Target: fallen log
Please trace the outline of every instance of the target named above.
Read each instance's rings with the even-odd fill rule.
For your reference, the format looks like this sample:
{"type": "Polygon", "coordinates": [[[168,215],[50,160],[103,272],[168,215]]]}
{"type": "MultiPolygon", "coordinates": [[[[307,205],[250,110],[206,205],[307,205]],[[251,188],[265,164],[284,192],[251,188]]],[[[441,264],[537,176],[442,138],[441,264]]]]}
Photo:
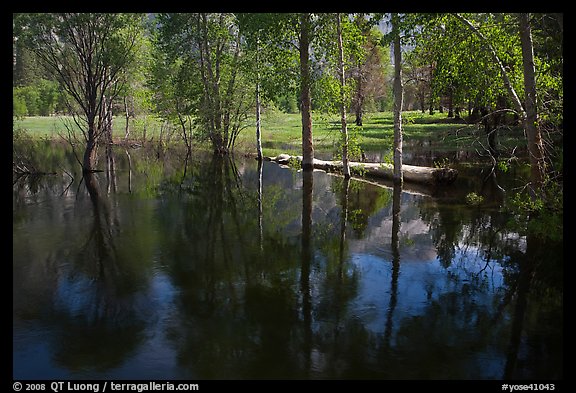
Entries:
{"type": "MultiPolygon", "coordinates": [[[[448,185],[452,183],[456,180],[458,173],[455,169],[447,168],[438,168],[408,165],[403,165],[403,178],[405,182],[410,182],[431,185],[448,185]]],[[[360,175],[366,175],[377,178],[388,179],[393,179],[393,165],[384,163],[349,162],[351,172],[360,175]]],[[[333,161],[321,160],[314,158],[313,168],[324,170],[328,172],[337,171],[341,172],[343,166],[342,161],[333,161]]],[[[287,154],[281,154],[275,157],[264,157],[265,160],[277,162],[282,165],[294,166],[296,163],[301,164],[302,160],[302,156],[291,156],[287,154]]]]}

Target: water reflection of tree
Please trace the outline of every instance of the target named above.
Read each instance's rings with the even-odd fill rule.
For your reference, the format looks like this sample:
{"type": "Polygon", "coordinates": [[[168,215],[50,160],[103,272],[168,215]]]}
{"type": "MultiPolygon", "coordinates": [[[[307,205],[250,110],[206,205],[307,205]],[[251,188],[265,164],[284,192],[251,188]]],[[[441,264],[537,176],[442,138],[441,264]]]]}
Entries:
{"type": "MultiPolygon", "coordinates": [[[[234,161],[225,156],[195,163],[196,170],[189,170],[181,188],[172,197],[184,202],[182,210],[169,211],[172,205],[167,201],[161,219],[166,249],[171,251],[166,257],[170,263],[168,267],[174,283],[180,290],[176,305],[179,311],[178,319],[168,327],[167,335],[175,344],[180,364],[192,373],[206,378],[258,376],[258,371],[274,375],[296,367],[296,362],[280,364],[271,360],[280,352],[290,348],[285,341],[291,339],[290,332],[293,320],[297,318],[296,297],[290,286],[295,285],[296,271],[288,269],[298,253],[293,244],[277,242],[265,232],[259,242],[260,214],[255,213],[258,203],[258,191],[250,192],[243,185],[234,161]],[[289,272],[287,277],[282,276],[282,272],[289,272]],[[273,246],[274,254],[268,253],[273,246]]],[[[262,201],[262,218],[271,215],[265,197],[262,201]]],[[[289,355],[285,362],[291,362],[289,355]]]]}
{"type": "MultiPolygon", "coordinates": [[[[562,296],[561,264],[562,256],[556,253],[563,248],[550,242],[543,246],[542,240],[530,235],[522,236],[510,224],[510,217],[493,208],[481,208],[458,205],[439,204],[430,210],[426,205],[421,205],[421,216],[430,222],[431,230],[441,263],[446,268],[456,265],[462,276],[453,278],[454,283],[460,283],[464,295],[471,293],[477,297],[485,293],[490,272],[498,266],[503,269],[504,282],[493,302],[500,305],[495,309],[478,311],[478,337],[487,337],[499,343],[499,347],[508,349],[498,355],[506,359],[501,375],[494,371],[494,377],[513,378],[553,377],[562,375],[562,331],[561,327],[562,316],[560,307],[562,296]],[[479,269],[472,263],[475,259],[483,262],[483,267],[479,269]],[[549,356],[546,360],[541,360],[543,353],[549,356]],[[504,337],[510,340],[507,345],[502,341],[504,337]],[[527,345],[526,341],[538,344],[527,345]],[[461,257],[456,258],[456,250],[461,257]],[[532,315],[526,315],[529,309],[532,315]],[[524,252],[522,243],[526,244],[524,252]]],[[[478,349],[489,345],[489,340],[477,344],[478,349]]],[[[470,310],[478,308],[471,297],[470,310]]],[[[447,269],[447,277],[452,274],[447,269]]]]}
{"type": "Polygon", "coordinates": [[[55,323],[61,326],[62,338],[55,342],[55,360],[72,371],[91,369],[102,371],[118,366],[137,348],[143,338],[142,334],[147,316],[143,295],[143,291],[147,284],[145,265],[136,267],[128,257],[128,252],[118,250],[120,220],[111,206],[109,200],[102,195],[97,177],[94,173],[88,173],[83,176],[90,198],[93,217],[93,222],[85,242],[79,247],[73,264],[60,283],[63,292],[57,301],[54,319],[55,323]]]}
{"type": "Polygon", "coordinates": [[[543,239],[528,233],[526,240],[526,252],[512,252],[509,259],[505,264],[505,275],[508,286],[507,292],[501,301],[498,311],[492,320],[497,321],[503,318],[504,312],[508,309],[512,316],[505,366],[502,375],[503,379],[563,378],[563,301],[562,272],[563,250],[562,246],[549,239],[543,239]]]}
{"type": "Polygon", "coordinates": [[[393,314],[397,304],[398,288],[398,282],[400,267],[400,243],[399,238],[401,221],[400,219],[402,184],[394,184],[393,194],[392,225],[391,241],[392,255],[392,269],[390,291],[390,300],[388,308],[384,338],[387,346],[390,346],[390,342],[393,324],[393,314]]]}
{"type": "Polygon", "coordinates": [[[310,278],[311,265],[313,261],[313,251],[311,242],[312,220],[313,196],[313,170],[302,170],[303,181],[302,192],[302,222],[301,251],[300,294],[302,298],[301,303],[303,330],[302,355],[303,359],[303,368],[305,373],[309,372],[310,368],[312,344],[312,306],[310,278]]]}
{"type": "MultiPolygon", "coordinates": [[[[348,206],[347,220],[351,225],[356,237],[360,238],[364,237],[365,230],[368,226],[368,221],[369,217],[390,204],[392,196],[390,190],[386,188],[370,186],[366,183],[359,181],[354,181],[349,184],[347,202],[348,206]]],[[[335,178],[332,182],[332,189],[335,194],[341,191],[344,179],[342,178],[335,178]]]]}
{"type": "MultiPolygon", "coordinates": [[[[323,184],[302,174],[302,190],[265,184],[261,193],[255,181],[252,189],[246,184],[249,172],[239,179],[239,173],[226,158],[201,164],[198,170],[190,171],[180,191],[165,200],[159,214],[165,247],[170,274],[178,289],[176,310],[166,331],[177,352],[180,365],[198,378],[312,378],[316,377],[417,379],[440,378],[498,378],[501,370],[494,370],[494,365],[504,365],[511,323],[507,318],[494,320],[494,306],[503,293],[475,269],[464,270],[461,276],[447,272],[433,277],[438,292],[431,293],[421,311],[413,315],[400,314],[397,307],[402,301],[400,274],[400,222],[394,201],[392,209],[392,257],[390,281],[382,284],[390,288],[389,298],[384,301],[384,325],[377,332],[353,307],[360,277],[347,257],[350,201],[345,183],[338,189],[340,208],[339,225],[332,225],[331,207],[323,200],[314,204],[313,184],[323,184]],[[259,212],[258,194],[261,198],[262,216],[259,212]],[[294,208],[301,201],[302,210],[294,208]]],[[[514,248],[509,239],[501,238],[498,219],[486,219],[483,212],[474,219],[457,210],[457,214],[440,216],[456,220],[462,231],[455,233],[454,254],[465,247],[461,240],[469,235],[470,253],[475,246],[488,265],[503,263],[504,247],[514,248]]],[[[447,266],[454,268],[460,262],[452,259],[447,266]]]]}

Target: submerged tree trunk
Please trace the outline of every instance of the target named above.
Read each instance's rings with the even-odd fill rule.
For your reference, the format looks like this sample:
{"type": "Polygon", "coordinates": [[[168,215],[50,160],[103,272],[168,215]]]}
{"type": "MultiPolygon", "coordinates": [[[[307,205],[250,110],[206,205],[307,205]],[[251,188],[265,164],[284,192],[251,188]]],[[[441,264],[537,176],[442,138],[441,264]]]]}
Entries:
{"type": "Polygon", "coordinates": [[[299,46],[300,64],[301,84],[300,88],[302,128],[302,151],[303,155],[302,166],[302,170],[310,170],[313,168],[314,154],[312,128],[311,105],[311,85],[309,61],[310,37],[311,30],[310,13],[304,13],[300,15],[300,33],[299,46]]]}
{"type": "Polygon", "coordinates": [[[343,173],[345,178],[350,178],[350,169],[348,161],[348,136],[346,114],[345,80],[344,55],[342,39],[341,18],[340,13],[337,13],[336,17],[337,21],[337,29],[339,53],[340,88],[341,121],[342,143],[342,151],[343,173]]]}
{"type": "Polygon", "coordinates": [[[401,116],[403,101],[403,89],[401,63],[402,59],[401,54],[400,31],[399,26],[399,18],[397,14],[393,14],[392,19],[394,34],[393,48],[394,50],[394,67],[395,71],[394,84],[394,168],[393,181],[398,184],[402,184],[403,180],[402,155],[402,120],[401,116]]]}

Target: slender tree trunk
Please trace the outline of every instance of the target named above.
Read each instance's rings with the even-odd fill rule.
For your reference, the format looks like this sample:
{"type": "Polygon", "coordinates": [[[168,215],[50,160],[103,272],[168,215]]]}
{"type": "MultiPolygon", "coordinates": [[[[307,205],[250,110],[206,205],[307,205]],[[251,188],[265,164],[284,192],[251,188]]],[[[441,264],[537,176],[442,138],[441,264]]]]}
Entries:
{"type": "Polygon", "coordinates": [[[394,51],[394,68],[395,70],[394,85],[394,167],[393,181],[397,184],[403,184],[402,156],[402,121],[401,114],[403,102],[403,90],[402,77],[401,60],[402,62],[399,23],[399,18],[397,14],[392,14],[392,20],[394,35],[393,47],[394,51]]]}
{"type": "Polygon", "coordinates": [[[127,140],[129,136],[130,132],[129,125],[130,114],[129,113],[129,108],[128,104],[127,97],[124,97],[125,118],[125,134],[124,139],[127,140]]]}
{"type": "Polygon", "coordinates": [[[263,158],[262,152],[261,137],[261,114],[260,91],[259,60],[258,55],[259,47],[259,41],[257,38],[256,55],[256,65],[257,69],[256,76],[256,90],[255,94],[256,104],[256,132],[257,154],[257,158],[260,163],[263,158]]]}
{"type": "Polygon", "coordinates": [[[425,105],[425,95],[423,92],[419,94],[420,109],[422,114],[424,114],[426,110],[425,105]]]}
{"type": "Polygon", "coordinates": [[[346,114],[345,80],[344,57],[343,44],[342,39],[341,18],[340,13],[336,13],[337,25],[337,29],[339,53],[340,88],[341,120],[342,142],[342,150],[343,172],[345,178],[350,178],[350,169],[348,161],[348,136],[346,114]]]}
{"type": "Polygon", "coordinates": [[[448,94],[448,113],[447,117],[449,118],[453,118],[454,117],[453,106],[453,91],[451,87],[448,94]]]}
{"type": "Polygon", "coordinates": [[[256,87],[256,133],[257,153],[257,157],[258,161],[262,161],[263,157],[262,153],[261,132],[261,114],[260,91],[260,86],[258,81],[256,87]]]}
{"type": "Polygon", "coordinates": [[[311,104],[311,84],[309,64],[310,34],[311,27],[310,24],[310,14],[304,13],[300,15],[300,38],[299,42],[300,62],[301,86],[301,106],[302,128],[302,150],[303,154],[302,167],[303,170],[313,170],[314,153],[312,129],[311,104]]]}
{"type": "Polygon", "coordinates": [[[535,69],[533,47],[530,20],[530,14],[526,13],[520,13],[518,17],[519,19],[520,34],[522,49],[524,76],[525,99],[526,115],[524,128],[526,132],[528,144],[528,149],[530,157],[532,187],[534,192],[540,190],[543,184],[546,167],[542,137],[537,124],[538,120],[537,113],[537,97],[535,75],[535,69]]]}
{"type": "Polygon", "coordinates": [[[364,91],[362,71],[359,76],[356,80],[357,80],[356,95],[354,105],[356,120],[355,118],[355,123],[358,127],[363,125],[363,115],[364,95],[364,91]]]}

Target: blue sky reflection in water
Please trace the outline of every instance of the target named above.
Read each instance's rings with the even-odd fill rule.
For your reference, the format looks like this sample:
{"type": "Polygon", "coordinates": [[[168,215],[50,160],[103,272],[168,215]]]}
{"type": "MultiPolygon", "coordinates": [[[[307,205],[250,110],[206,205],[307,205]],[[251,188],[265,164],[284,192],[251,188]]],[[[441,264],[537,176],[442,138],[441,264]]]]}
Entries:
{"type": "MultiPolygon", "coordinates": [[[[393,247],[393,191],[389,188],[352,180],[346,189],[342,178],[314,171],[310,217],[303,217],[307,188],[301,173],[265,161],[262,170],[261,206],[258,202],[258,166],[253,160],[191,160],[185,172],[182,157],[157,162],[144,153],[132,152],[130,159],[118,149],[114,181],[103,172],[95,175],[99,198],[91,198],[85,187],[63,176],[15,186],[13,201],[13,343],[14,379],[140,379],[294,379],[441,379],[562,378],[562,288],[552,273],[540,278],[540,266],[524,273],[532,250],[525,238],[507,227],[508,218],[495,207],[472,207],[454,198],[447,200],[408,189],[401,194],[397,248],[393,247]]],[[[547,249],[548,272],[562,265],[562,251],[547,249]]],[[[452,195],[466,192],[453,189],[452,195]]]]}

